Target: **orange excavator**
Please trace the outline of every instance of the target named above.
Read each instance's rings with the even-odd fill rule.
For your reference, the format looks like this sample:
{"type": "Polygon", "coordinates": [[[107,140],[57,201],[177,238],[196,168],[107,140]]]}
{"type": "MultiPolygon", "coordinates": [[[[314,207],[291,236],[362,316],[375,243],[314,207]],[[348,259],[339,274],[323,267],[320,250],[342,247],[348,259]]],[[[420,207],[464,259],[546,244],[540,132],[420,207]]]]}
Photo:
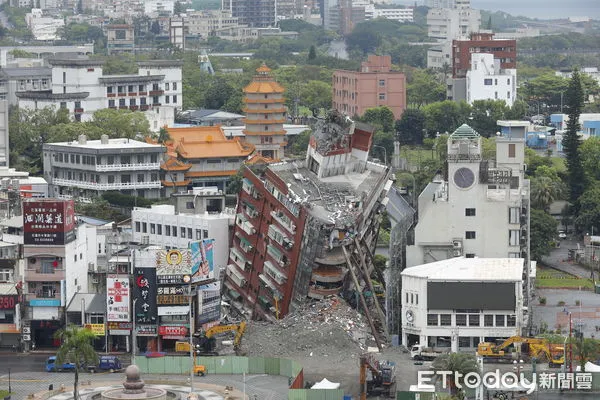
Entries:
{"type": "Polygon", "coordinates": [[[396,387],[395,364],[389,361],[380,361],[374,360],[370,354],[363,354],[360,358],[360,379],[361,391],[360,400],[366,400],[366,395],[386,395],[390,398],[396,398],[396,387]]]}

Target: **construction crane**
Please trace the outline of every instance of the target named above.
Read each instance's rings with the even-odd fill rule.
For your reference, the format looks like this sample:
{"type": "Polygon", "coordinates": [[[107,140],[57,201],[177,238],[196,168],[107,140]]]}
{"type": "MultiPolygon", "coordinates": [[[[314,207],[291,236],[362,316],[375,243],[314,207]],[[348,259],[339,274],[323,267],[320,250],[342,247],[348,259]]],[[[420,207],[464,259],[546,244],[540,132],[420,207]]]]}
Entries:
{"type": "Polygon", "coordinates": [[[377,393],[380,395],[386,395],[391,398],[396,398],[396,387],[395,364],[389,361],[379,361],[375,360],[368,354],[363,354],[360,358],[360,383],[361,391],[360,400],[366,400],[366,396],[377,393]]]}

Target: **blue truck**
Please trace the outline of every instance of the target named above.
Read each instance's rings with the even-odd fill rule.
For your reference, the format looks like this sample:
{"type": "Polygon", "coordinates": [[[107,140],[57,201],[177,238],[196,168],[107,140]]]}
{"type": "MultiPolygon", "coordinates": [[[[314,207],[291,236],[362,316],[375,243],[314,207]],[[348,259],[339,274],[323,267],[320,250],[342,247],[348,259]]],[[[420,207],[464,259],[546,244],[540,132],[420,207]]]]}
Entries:
{"type": "Polygon", "coordinates": [[[56,356],[51,356],[46,360],[46,364],[45,367],[47,372],[57,372],[73,370],[76,368],[74,363],[68,363],[66,362],[61,365],[57,365],[56,360],[56,356]]]}

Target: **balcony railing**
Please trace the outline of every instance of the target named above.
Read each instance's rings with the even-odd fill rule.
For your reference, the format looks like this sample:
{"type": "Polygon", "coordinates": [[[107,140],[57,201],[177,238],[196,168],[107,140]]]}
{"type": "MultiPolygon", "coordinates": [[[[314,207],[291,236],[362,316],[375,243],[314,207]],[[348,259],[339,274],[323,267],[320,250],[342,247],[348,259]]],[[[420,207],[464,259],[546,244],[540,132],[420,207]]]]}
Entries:
{"type": "Polygon", "coordinates": [[[40,291],[37,293],[27,293],[26,295],[26,299],[27,301],[40,299],[60,299],[60,289],[56,289],[53,293],[49,292],[40,291]]]}
{"type": "Polygon", "coordinates": [[[165,92],[162,90],[153,90],[149,92],[149,95],[152,96],[159,96],[163,94],[165,92]]]}
{"type": "Polygon", "coordinates": [[[53,273],[44,273],[39,269],[26,269],[24,275],[26,281],[46,282],[57,282],[63,280],[65,277],[65,269],[55,269],[53,273]]]}
{"type": "Polygon", "coordinates": [[[281,211],[271,211],[271,216],[284,228],[289,232],[294,235],[296,231],[296,227],[293,223],[285,221],[281,216],[283,215],[281,211]]]}
{"type": "MultiPolygon", "coordinates": [[[[266,119],[262,118],[264,119],[246,119],[245,122],[247,124],[282,124],[288,121],[284,118],[278,119],[266,119]]],[[[265,135],[266,134],[270,133],[267,131],[265,131],[265,135]]]]}
{"type": "Polygon", "coordinates": [[[100,172],[109,171],[119,171],[142,170],[158,170],[160,167],[160,163],[156,162],[157,163],[146,163],[124,164],[98,164],[95,166],[95,170],[100,172]]]}
{"type": "Polygon", "coordinates": [[[52,182],[54,185],[63,186],[69,186],[94,190],[116,190],[139,189],[161,189],[161,181],[141,182],[126,182],[104,183],[88,182],[71,180],[54,178],[52,182]]]}

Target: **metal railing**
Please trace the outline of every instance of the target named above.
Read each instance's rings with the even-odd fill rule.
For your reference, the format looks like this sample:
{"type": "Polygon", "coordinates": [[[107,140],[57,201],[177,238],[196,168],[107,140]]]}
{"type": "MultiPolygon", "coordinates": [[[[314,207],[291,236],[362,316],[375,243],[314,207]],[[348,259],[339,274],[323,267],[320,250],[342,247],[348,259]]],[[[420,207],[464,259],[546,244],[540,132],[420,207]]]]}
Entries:
{"type": "Polygon", "coordinates": [[[111,190],[134,189],[161,189],[161,181],[139,182],[126,182],[104,183],[89,182],[55,178],[53,178],[52,183],[53,185],[64,186],[70,186],[87,189],[96,190],[111,190]]]}

